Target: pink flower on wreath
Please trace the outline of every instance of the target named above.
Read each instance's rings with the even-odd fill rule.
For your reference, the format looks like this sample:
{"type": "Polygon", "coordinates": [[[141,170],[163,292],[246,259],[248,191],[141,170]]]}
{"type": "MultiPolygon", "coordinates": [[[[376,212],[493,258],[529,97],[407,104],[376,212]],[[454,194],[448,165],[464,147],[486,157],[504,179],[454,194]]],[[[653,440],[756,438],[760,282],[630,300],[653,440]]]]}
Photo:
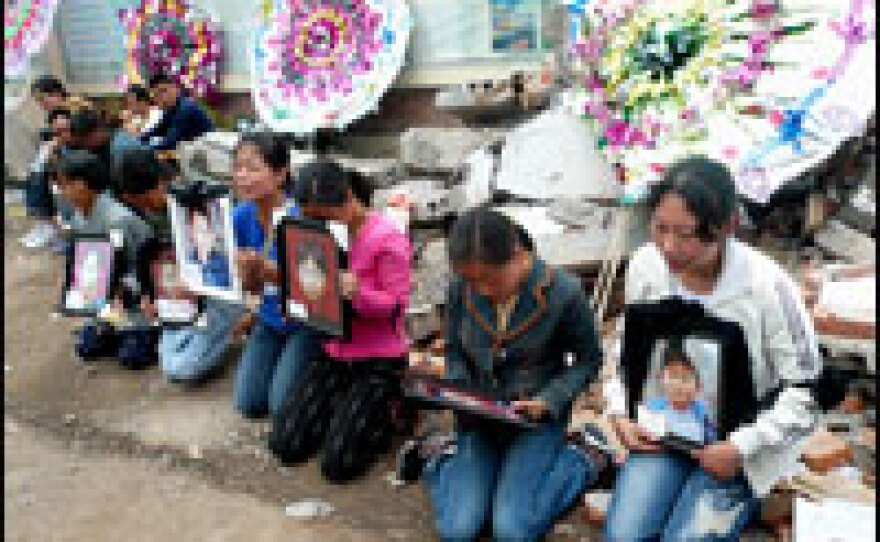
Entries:
{"type": "Polygon", "coordinates": [[[751,55],[763,57],[767,55],[770,46],[774,40],[774,34],[770,32],[759,32],[749,36],[749,48],[751,55]]]}
{"type": "Polygon", "coordinates": [[[768,19],[776,15],[778,11],[777,2],[776,0],[754,0],[751,9],[751,14],[755,19],[764,20],[768,19]]]}
{"type": "Polygon", "coordinates": [[[605,136],[610,146],[617,147],[625,147],[632,146],[643,143],[647,143],[647,139],[644,132],[632,126],[627,122],[622,120],[615,120],[609,123],[605,131],[605,136]]]}
{"type": "Polygon", "coordinates": [[[312,99],[327,101],[331,93],[350,94],[354,89],[353,77],[366,74],[373,69],[373,57],[382,50],[383,42],[380,27],[382,21],[379,13],[374,12],[364,0],[289,0],[289,10],[283,13],[284,20],[276,22],[276,36],[270,40],[270,45],[279,49],[280,65],[270,64],[268,68],[276,74],[279,88],[285,96],[296,95],[302,103],[312,99]]]}

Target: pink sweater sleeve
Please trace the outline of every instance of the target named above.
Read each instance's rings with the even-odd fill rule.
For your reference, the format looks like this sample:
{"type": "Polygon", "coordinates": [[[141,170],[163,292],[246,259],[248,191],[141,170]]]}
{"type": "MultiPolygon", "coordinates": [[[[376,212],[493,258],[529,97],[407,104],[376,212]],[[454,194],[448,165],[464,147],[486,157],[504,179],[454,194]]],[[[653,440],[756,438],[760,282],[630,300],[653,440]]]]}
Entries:
{"type": "Polygon", "coordinates": [[[378,252],[376,269],[377,275],[376,280],[371,284],[362,278],[356,295],[353,301],[353,307],[360,316],[371,318],[382,318],[391,317],[397,309],[402,311],[408,307],[411,288],[411,251],[409,243],[404,235],[393,235],[385,238],[378,252]]]}

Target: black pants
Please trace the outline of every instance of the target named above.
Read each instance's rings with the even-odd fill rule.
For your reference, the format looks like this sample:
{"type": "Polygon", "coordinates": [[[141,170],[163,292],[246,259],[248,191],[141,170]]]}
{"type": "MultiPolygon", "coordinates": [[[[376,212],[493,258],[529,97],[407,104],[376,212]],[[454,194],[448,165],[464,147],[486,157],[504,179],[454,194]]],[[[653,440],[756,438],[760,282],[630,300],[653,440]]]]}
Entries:
{"type": "Polygon", "coordinates": [[[54,197],[51,191],[49,177],[44,171],[30,172],[25,180],[25,192],[26,206],[29,216],[40,219],[50,219],[54,217],[56,213],[56,207],[54,197]]]}
{"type": "Polygon", "coordinates": [[[401,387],[401,375],[406,363],[405,359],[369,359],[350,364],[323,358],[315,364],[307,375],[290,394],[273,420],[273,426],[269,441],[270,450],[285,464],[297,464],[318,453],[321,471],[326,479],[333,482],[346,482],[363,475],[381,455],[388,451],[394,434],[405,429],[410,417],[404,408],[401,387]]]}

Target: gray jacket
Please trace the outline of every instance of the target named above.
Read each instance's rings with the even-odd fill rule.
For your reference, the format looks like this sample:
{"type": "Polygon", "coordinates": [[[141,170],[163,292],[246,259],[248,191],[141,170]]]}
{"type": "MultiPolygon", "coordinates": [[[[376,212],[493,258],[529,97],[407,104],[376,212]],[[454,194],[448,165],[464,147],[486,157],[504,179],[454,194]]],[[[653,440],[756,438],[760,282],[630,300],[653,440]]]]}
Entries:
{"type": "Polygon", "coordinates": [[[139,217],[123,204],[107,193],[103,193],[98,195],[89,215],[85,216],[77,212],[72,222],[73,232],[92,234],[109,235],[122,242],[121,247],[125,258],[123,274],[123,280],[129,289],[136,292],[139,288],[136,278],[137,262],[142,246],[152,235],[151,229],[143,219],[139,217]]]}
{"type": "Polygon", "coordinates": [[[597,377],[602,361],[601,346],[587,298],[578,280],[565,272],[548,268],[541,260],[537,260],[520,294],[506,333],[497,334],[495,309],[488,299],[473,292],[461,281],[453,282],[448,293],[447,310],[447,377],[458,384],[481,392],[497,400],[543,399],[548,405],[552,422],[564,425],[568,422],[573,401],[597,377]]]}

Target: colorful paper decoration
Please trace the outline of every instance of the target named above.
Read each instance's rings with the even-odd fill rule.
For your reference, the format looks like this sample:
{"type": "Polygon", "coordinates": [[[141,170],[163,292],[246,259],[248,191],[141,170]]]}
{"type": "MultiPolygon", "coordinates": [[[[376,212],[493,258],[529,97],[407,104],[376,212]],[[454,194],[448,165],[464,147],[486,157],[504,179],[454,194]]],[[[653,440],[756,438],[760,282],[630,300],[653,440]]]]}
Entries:
{"type": "Polygon", "coordinates": [[[48,38],[54,15],[58,5],[58,0],[5,0],[4,34],[4,73],[7,78],[21,77],[27,69],[30,58],[43,47],[48,38]]]}
{"type": "Polygon", "coordinates": [[[569,105],[595,127],[603,153],[625,172],[628,195],[638,198],[672,161],[690,153],[702,153],[726,163],[734,173],[742,195],[763,204],[785,183],[826,160],[844,140],[859,133],[875,109],[876,57],[876,4],[869,0],[604,0],[563,0],[569,7],[572,63],[581,80],[576,90],[567,96],[569,105]]]}
{"type": "Polygon", "coordinates": [[[209,96],[215,91],[218,84],[222,49],[221,33],[218,27],[204,11],[186,0],[142,0],[137,7],[120,10],[119,17],[124,29],[124,48],[126,52],[126,61],[123,75],[118,78],[122,89],[132,84],[146,84],[152,75],[160,72],[168,74],[196,96],[209,96]]]}
{"type": "Polygon", "coordinates": [[[404,0],[271,0],[264,3],[255,35],[252,54],[252,94],[260,119],[275,131],[306,135],[325,128],[342,129],[375,109],[381,97],[391,84],[404,63],[406,47],[412,23],[408,6],[404,0]]]}

